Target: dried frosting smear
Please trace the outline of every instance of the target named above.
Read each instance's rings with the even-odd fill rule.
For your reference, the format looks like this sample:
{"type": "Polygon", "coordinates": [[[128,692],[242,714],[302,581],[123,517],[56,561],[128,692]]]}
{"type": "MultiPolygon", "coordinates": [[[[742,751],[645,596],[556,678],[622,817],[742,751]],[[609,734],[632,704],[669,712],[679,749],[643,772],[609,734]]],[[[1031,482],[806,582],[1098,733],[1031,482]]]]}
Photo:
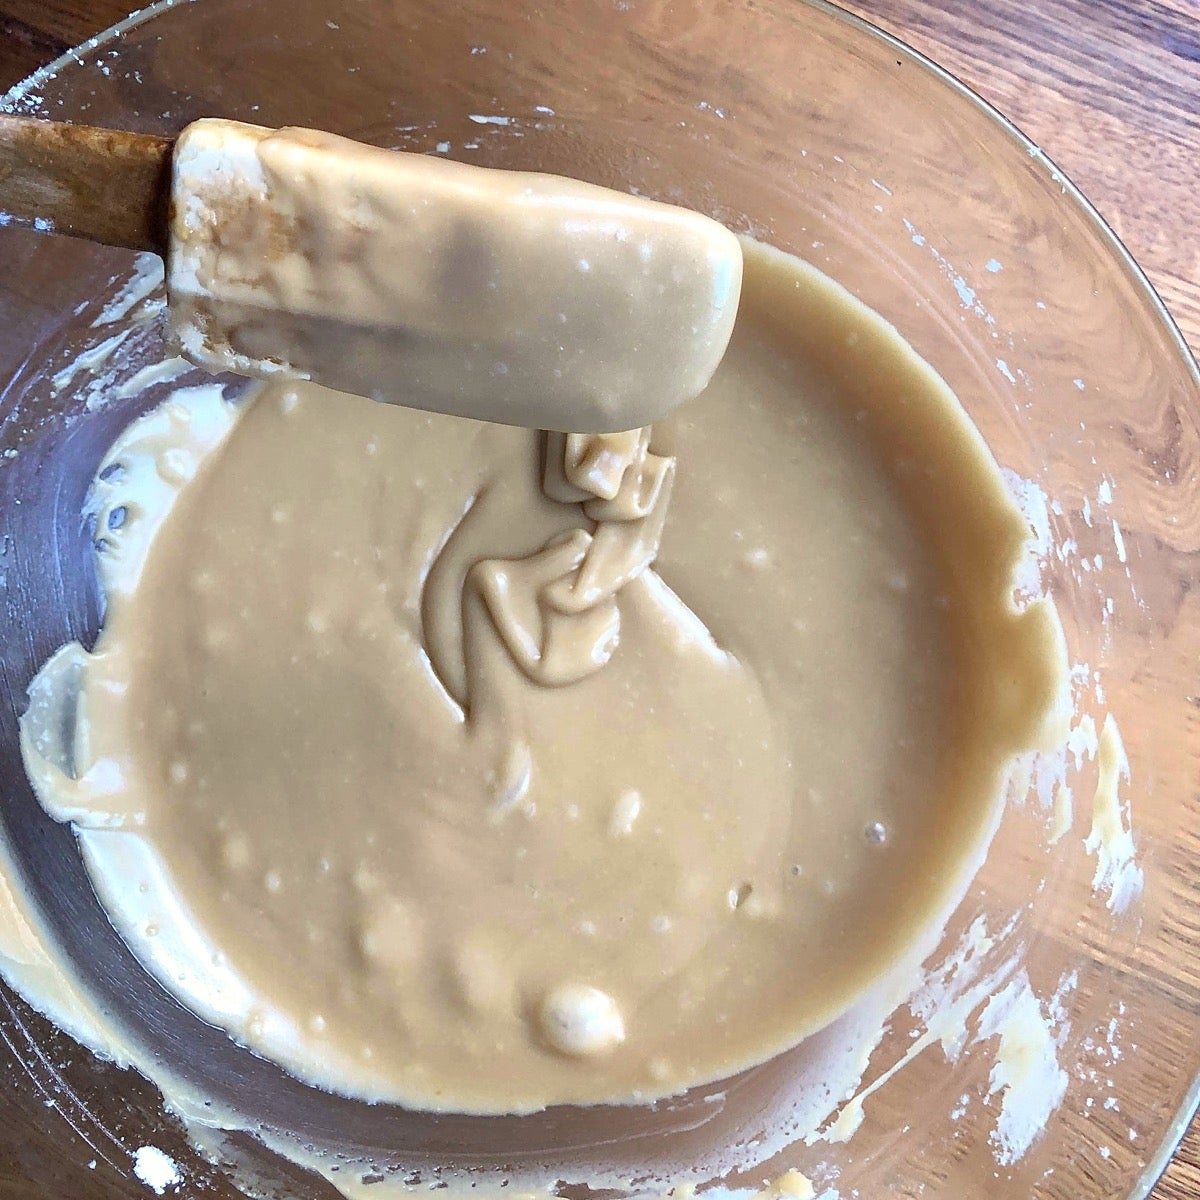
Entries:
{"type": "Polygon", "coordinates": [[[706,392],[655,426],[609,435],[550,435],[374,404],[292,381],[271,382],[235,406],[214,385],[183,390],[124,432],[101,466],[93,494],[107,615],[94,651],[65,646],[35,680],[22,729],[26,769],[47,812],[74,825],[99,897],[141,961],[191,1008],[305,1080],[359,1098],[478,1113],[663,1096],[766,1059],[832,1020],[945,917],[987,845],[1012,757],[1054,737],[1063,682],[1061,631],[1046,600],[1013,607],[1010,584],[1028,532],[983,444],[950,393],[892,329],[807,265],[746,242],[744,301],[728,352],[706,392]]]}
{"type": "Polygon", "coordinates": [[[307,377],[343,390],[437,411],[537,428],[611,431],[657,419],[704,388],[720,360],[735,320],[741,276],[740,244],[729,230],[698,213],[558,177],[481,168],[428,156],[390,152],[310,129],[273,129],[207,118],[192,124],[180,135],[173,161],[173,210],[167,279],[172,329],[186,357],[214,371],[307,377]]]}

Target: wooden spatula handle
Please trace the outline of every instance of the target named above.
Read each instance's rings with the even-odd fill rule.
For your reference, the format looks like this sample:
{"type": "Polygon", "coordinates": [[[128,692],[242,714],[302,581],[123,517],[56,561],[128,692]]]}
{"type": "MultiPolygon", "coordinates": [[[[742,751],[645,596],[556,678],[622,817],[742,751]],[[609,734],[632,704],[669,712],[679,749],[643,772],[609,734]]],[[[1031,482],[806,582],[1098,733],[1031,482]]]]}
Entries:
{"type": "Polygon", "coordinates": [[[170,189],[170,163],[174,139],[0,114],[0,213],[21,224],[46,221],[55,232],[134,249],[166,253],[170,189]]]}

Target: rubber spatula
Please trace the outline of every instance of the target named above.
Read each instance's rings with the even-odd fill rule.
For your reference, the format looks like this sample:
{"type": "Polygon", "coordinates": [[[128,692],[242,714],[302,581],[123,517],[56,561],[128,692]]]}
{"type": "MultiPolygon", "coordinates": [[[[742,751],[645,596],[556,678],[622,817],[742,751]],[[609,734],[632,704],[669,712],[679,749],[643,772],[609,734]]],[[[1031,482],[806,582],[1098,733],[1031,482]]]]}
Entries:
{"type": "Polygon", "coordinates": [[[271,130],[216,118],[195,122],[174,139],[0,115],[0,209],[10,222],[164,256],[171,332],[183,355],[209,370],[309,378],[334,388],[412,407],[551,430],[596,434],[649,424],[702,390],[721,360],[731,332],[741,285],[741,245],[730,231],[701,214],[565,178],[471,166],[432,156],[383,150],[308,129],[271,130]]]}

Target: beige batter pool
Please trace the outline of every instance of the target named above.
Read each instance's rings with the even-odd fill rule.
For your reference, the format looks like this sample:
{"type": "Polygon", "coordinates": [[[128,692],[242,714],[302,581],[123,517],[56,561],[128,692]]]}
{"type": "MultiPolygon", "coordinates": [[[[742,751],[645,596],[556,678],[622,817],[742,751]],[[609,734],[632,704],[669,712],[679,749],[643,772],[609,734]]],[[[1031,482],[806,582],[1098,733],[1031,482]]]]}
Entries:
{"type": "Polygon", "coordinates": [[[93,654],[68,646],[38,676],[23,726],[26,766],[47,811],[74,824],[99,894],[135,953],[191,1008],[308,1082],[356,1097],[467,1112],[526,1112],[552,1104],[647,1100],[727,1075],[774,1054],[832,1020],[943,916],[976,867],[996,821],[1013,757],[1043,743],[1062,686],[1062,637],[1048,601],[1013,606],[1013,573],[1029,533],[980,438],[950,392],[888,325],[806,264],[746,242],[742,306],[726,358],[702,395],[647,432],[571,439],[374,404],[301,383],[271,382],[235,408],[213,386],[182,391],[123,435],[102,466],[95,494],[108,615],[93,654]]]}

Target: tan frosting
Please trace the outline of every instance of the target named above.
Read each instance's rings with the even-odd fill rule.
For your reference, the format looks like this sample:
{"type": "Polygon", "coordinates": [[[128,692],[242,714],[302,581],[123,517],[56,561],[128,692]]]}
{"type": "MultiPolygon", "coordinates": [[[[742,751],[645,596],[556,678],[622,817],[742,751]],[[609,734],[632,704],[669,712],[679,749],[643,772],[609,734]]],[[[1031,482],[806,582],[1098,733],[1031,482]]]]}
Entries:
{"type": "Polygon", "coordinates": [[[1011,757],[1042,742],[1063,680],[1060,631],[1046,601],[1013,609],[1010,582],[1028,532],[982,443],[950,393],[889,327],[808,266],[748,242],[743,307],[726,359],[701,397],[652,429],[604,437],[557,436],[374,405],[302,383],[273,383],[236,411],[213,389],[192,389],[130,428],[108,455],[96,491],[108,617],[93,654],[67,647],[42,673],[23,726],[26,767],[49,813],[75,822],[97,891],[136,952],[188,1005],[307,1080],[357,1096],[480,1113],[663,1095],[763,1059],[827,1022],[885,970],[963,887],[993,826],[1011,757]]]}
{"type": "MultiPolygon", "coordinates": [[[[606,665],[616,648],[620,629],[619,593],[651,564],[657,555],[675,469],[675,459],[651,453],[649,428],[612,435],[549,434],[546,441],[543,492],[563,504],[581,503],[583,514],[595,524],[591,530],[577,528],[549,540],[539,552],[513,560],[481,559],[469,569],[465,582],[468,609],[482,606],[510,657],[531,681],[552,687],[574,683],[606,665]]],[[[457,670],[445,662],[448,679],[457,670]]]]}
{"type": "Polygon", "coordinates": [[[432,157],[387,151],[308,129],[272,129],[207,118],[185,128],[175,151],[168,285],[172,329],[185,355],[208,369],[260,376],[282,373],[414,407],[537,428],[603,431],[628,429],[657,419],[704,388],[720,360],[735,320],[741,276],[740,243],[727,229],[700,214],[563,178],[481,168],[432,157]]]}

